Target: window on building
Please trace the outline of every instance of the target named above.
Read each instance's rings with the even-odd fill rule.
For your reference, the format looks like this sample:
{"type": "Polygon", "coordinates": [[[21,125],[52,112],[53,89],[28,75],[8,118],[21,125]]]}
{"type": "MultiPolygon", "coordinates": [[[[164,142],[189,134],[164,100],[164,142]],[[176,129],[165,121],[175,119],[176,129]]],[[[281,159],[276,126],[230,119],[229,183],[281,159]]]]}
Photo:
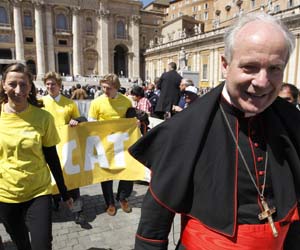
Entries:
{"type": "Polygon", "coordinates": [[[172,5],[171,9],[174,10],[176,9],[175,5],[172,5]]]}
{"type": "Polygon", "coordinates": [[[183,16],[183,13],[181,12],[179,12],[179,16],[183,16]]]}
{"type": "Polygon", "coordinates": [[[65,15],[63,14],[58,14],[56,17],[56,29],[59,30],[64,30],[64,31],[68,30],[67,19],[65,15]]]}
{"type": "Polygon", "coordinates": [[[279,12],[280,10],[280,5],[276,5],[274,8],[274,12],[279,12]]]}
{"type": "Polygon", "coordinates": [[[176,14],[174,12],[172,15],[172,19],[175,19],[176,18],[176,14]]]}
{"type": "Polygon", "coordinates": [[[208,20],[208,12],[204,12],[203,17],[204,20],[208,20]]]}
{"type": "Polygon", "coordinates": [[[193,6],[192,9],[193,12],[196,12],[197,10],[197,6],[193,6]]]}
{"type": "Polygon", "coordinates": [[[207,64],[203,64],[202,67],[202,79],[207,80],[208,78],[208,65],[207,64]]]}
{"type": "Polygon", "coordinates": [[[27,11],[25,12],[24,13],[24,28],[31,29],[33,25],[31,12],[27,11]]]}
{"type": "Polygon", "coordinates": [[[121,20],[120,19],[117,23],[117,38],[125,38],[125,33],[126,35],[125,30],[125,25],[123,21],[121,20]]]}
{"type": "Polygon", "coordinates": [[[90,18],[86,18],[86,32],[90,33],[94,32],[93,31],[92,19],[90,18]]]}
{"type": "Polygon", "coordinates": [[[204,9],[208,9],[208,3],[205,3],[204,5],[204,9]]]}
{"type": "Polygon", "coordinates": [[[0,59],[13,59],[11,50],[9,49],[0,49],[0,59]]]}
{"type": "Polygon", "coordinates": [[[62,39],[58,40],[58,44],[61,45],[67,45],[67,40],[60,40],[62,39]]]}
{"type": "Polygon", "coordinates": [[[25,42],[28,43],[33,43],[33,41],[34,41],[32,37],[25,37],[25,42]]]}
{"type": "Polygon", "coordinates": [[[7,24],[5,25],[9,24],[9,21],[6,9],[4,7],[0,6],[0,24],[7,24]]]}
{"type": "Polygon", "coordinates": [[[294,3],[293,4],[293,0],[288,0],[287,5],[288,8],[293,7],[294,3]]]}
{"type": "Polygon", "coordinates": [[[189,0],[185,0],[185,4],[189,4],[189,0]]]}
{"type": "Polygon", "coordinates": [[[251,8],[255,8],[256,3],[255,0],[251,0],[251,8]]]}

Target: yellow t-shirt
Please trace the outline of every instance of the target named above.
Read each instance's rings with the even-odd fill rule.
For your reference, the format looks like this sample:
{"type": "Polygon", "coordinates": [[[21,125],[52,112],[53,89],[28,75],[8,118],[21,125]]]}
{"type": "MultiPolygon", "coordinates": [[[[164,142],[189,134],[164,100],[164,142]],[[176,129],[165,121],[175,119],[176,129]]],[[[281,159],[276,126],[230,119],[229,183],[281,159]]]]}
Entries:
{"type": "Polygon", "coordinates": [[[27,201],[36,197],[52,193],[50,171],[48,167],[42,150],[42,146],[49,147],[54,146],[59,143],[59,139],[56,128],[54,124],[53,117],[46,111],[34,106],[31,105],[23,112],[16,114],[1,112],[0,119],[0,202],[11,203],[18,203],[27,201]]]}
{"type": "Polygon", "coordinates": [[[98,121],[109,120],[117,119],[126,117],[126,113],[128,108],[132,107],[132,103],[131,102],[127,97],[123,95],[118,93],[117,97],[112,99],[104,95],[102,95],[92,101],[90,107],[88,117],[91,118],[98,120],[98,121]]]}
{"type": "Polygon", "coordinates": [[[42,97],[42,98],[44,105],[44,109],[48,111],[54,118],[55,124],[58,128],[59,127],[63,125],[68,124],[71,119],[78,118],[80,115],[78,108],[75,102],[61,95],[59,100],[58,102],[53,99],[50,95],[49,95],[42,97]]]}

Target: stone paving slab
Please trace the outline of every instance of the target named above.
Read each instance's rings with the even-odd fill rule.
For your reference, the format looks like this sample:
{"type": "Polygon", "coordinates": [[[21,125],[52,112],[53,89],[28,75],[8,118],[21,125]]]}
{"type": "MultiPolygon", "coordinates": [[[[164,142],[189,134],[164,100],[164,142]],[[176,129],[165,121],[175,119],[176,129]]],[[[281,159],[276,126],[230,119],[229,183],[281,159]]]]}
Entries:
{"type": "MultiPolygon", "coordinates": [[[[105,205],[100,183],[85,187],[80,189],[84,204],[84,214],[87,220],[86,224],[81,226],[74,222],[73,214],[66,208],[61,205],[58,212],[53,211],[53,226],[52,230],[53,236],[53,250],[133,250],[135,235],[139,220],[141,207],[143,198],[148,186],[138,184],[134,184],[133,192],[129,200],[129,202],[133,209],[132,213],[124,213],[120,208],[119,204],[116,203],[118,209],[115,217],[108,216],[105,211],[105,205]]],[[[173,240],[177,241],[179,237],[180,226],[179,220],[179,216],[176,216],[174,229],[170,234],[170,239],[169,250],[174,250],[175,246],[173,240]]],[[[2,224],[0,222],[0,234],[4,242],[5,250],[17,250],[11,241],[2,224]]],[[[114,192],[116,193],[118,181],[114,181],[114,192]]]]}

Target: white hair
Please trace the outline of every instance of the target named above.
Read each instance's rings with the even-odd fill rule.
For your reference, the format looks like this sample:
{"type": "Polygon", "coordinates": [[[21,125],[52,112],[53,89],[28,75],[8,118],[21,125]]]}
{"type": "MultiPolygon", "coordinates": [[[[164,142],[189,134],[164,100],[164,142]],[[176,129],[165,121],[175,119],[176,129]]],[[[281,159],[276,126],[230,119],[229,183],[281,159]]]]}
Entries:
{"type": "MultiPolygon", "coordinates": [[[[287,62],[290,56],[294,49],[295,45],[295,37],[281,21],[273,16],[269,15],[264,12],[260,11],[262,12],[259,12],[243,15],[231,26],[227,30],[224,35],[225,51],[225,57],[228,63],[230,63],[232,59],[233,54],[233,50],[236,37],[236,34],[247,24],[251,22],[257,21],[261,21],[267,23],[268,23],[276,27],[283,33],[288,51],[288,54],[286,62],[287,62]]],[[[272,39],[271,36],[270,39],[272,39]]]]}

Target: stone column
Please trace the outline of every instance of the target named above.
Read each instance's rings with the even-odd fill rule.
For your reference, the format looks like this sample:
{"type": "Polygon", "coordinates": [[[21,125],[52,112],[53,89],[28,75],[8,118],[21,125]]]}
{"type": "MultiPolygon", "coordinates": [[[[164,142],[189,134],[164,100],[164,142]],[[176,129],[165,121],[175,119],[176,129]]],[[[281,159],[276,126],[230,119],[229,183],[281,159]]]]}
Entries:
{"type": "Polygon", "coordinates": [[[134,76],[133,71],[133,60],[134,56],[133,52],[128,52],[127,55],[127,59],[128,65],[127,63],[128,74],[128,78],[132,79],[130,80],[135,80],[133,76],[134,76]]]}
{"type": "Polygon", "coordinates": [[[35,29],[36,49],[36,55],[37,61],[36,59],[37,73],[37,79],[41,79],[44,76],[45,72],[45,64],[44,45],[43,29],[42,16],[42,4],[38,2],[35,2],[34,17],[35,15],[35,29]]]}
{"type": "Polygon", "coordinates": [[[12,58],[13,59],[15,60],[16,58],[15,52],[15,48],[11,48],[12,58]]]}
{"type": "Polygon", "coordinates": [[[210,87],[213,87],[214,85],[214,75],[215,67],[214,69],[215,64],[214,63],[214,59],[215,49],[211,48],[210,48],[208,67],[208,80],[210,87]]]}
{"type": "Polygon", "coordinates": [[[79,12],[80,8],[78,7],[74,7],[73,10],[72,23],[73,43],[73,76],[77,76],[82,75],[81,60],[82,56],[81,52],[80,33],[80,19],[79,12]]]}
{"type": "Polygon", "coordinates": [[[140,19],[141,17],[137,15],[133,15],[131,18],[131,28],[132,48],[133,55],[132,60],[132,76],[130,76],[134,79],[140,79],[140,52],[139,33],[139,29],[140,19]]]}
{"type": "Polygon", "coordinates": [[[98,71],[100,75],[104,75],[109,73],[109,35],[110,33],[108,29],[109,29],[109,19],[110,15],[109,10],[101,9],[98,12],[98,38],[99,36],[98,45],[98,50],[100,54],[100,59],[99,57],[100,62],[99,64],[100,68],[98,71]]]}
{"type": "Polygon", "coordinates": [[[46,8],[46,30],[47,48],[48,66],[48,71],[55,71],[55,65],[54,48],[54,39],[53,34],[52,15],[52,9],[50,5],[47,5],[46,8]]]}
{"type": "Polygon", "coordinates": [[[22,27],[22,18],[20,6],[20,1],[18,0],[14,0],[12,1],[13,7],[13,14],[14,24],[15,38],[16,56],[16,60],[23,60],[24,62],[24,45],[22,27]]]}
{"type": "Polygon", "coordinates": [[[55,69],[58,69],[55,71],[59,72],[58,58],[58,53],[57,52],[53,52],[55,53],[55,69]]]}
{"type": "MultiPolygon", "coordinates": [[[[74,63],[74,54],[73,56],[72,52],[68,52],[69,63],[70,67],[70,75],[72,71],[73,73],[74,71],[73,64],[71,62],[73,61],[74,63]]],[[[74,76],[73,74],[73,78],[74,80],[74,76]]]]}

